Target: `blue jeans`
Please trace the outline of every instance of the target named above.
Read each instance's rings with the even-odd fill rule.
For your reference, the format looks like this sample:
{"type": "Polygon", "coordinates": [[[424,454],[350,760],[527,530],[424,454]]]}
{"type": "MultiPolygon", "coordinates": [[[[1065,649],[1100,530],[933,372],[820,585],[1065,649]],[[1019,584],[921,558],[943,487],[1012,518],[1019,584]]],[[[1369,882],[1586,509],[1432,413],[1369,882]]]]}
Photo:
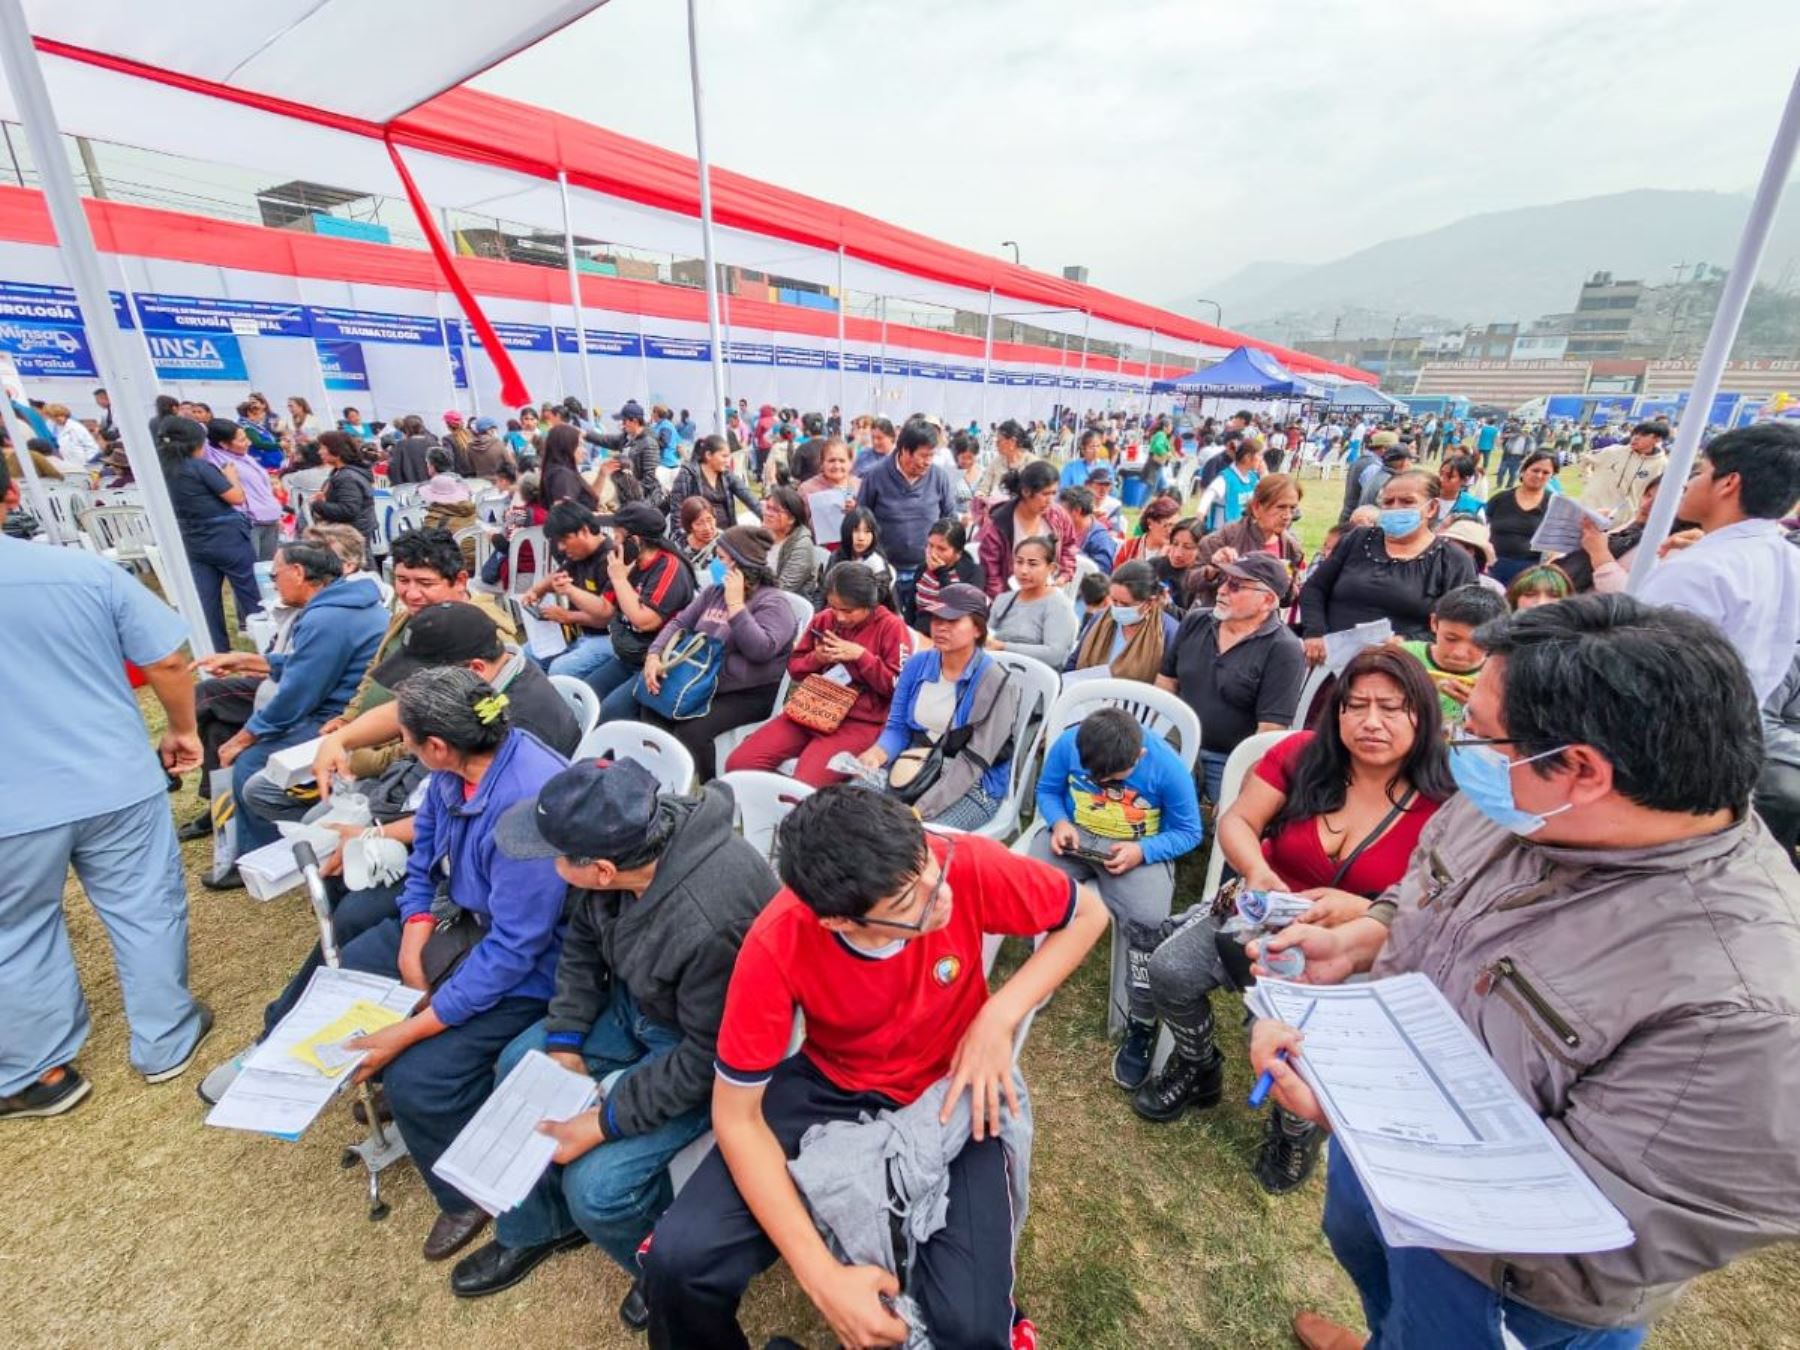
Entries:
{"type": "Polygon", "coordinates": [[[1226,763],[1229,757],[1228,753],[1210,751],[1203,748],[1199,751],[1199,766],[1203,799],[1217,805],[1222,783],[1222,777],[1226,763]]]}
{"type": "MultiPolygon", "coordinates": [[[[645,1134],[608,1140],[566,1166],[551,1166],[522,1204],[499,1218],[495,1232],[502,1245],[515,1248],[538,1245],[579,1230],[628,1272],[636,1274],[636,1250],[672,1201],[673,1191],[667,1168],[674,1155],[709,1128],[709,1105],[702,1104],[645,1134]]],[[[617,1071],[634,1072],[650,1061],[672,1052],[683,1040],[682,1032],[644,1016],[623,984],[618,983],[611,1002],[588,1033],[579,1050],[596,1079],[617,1071]]],[[[502,1080],[529,1050],[546,1050],[545,1026],[540,1022],[518,1035],[500,1056],[495,1081],[502,1080]]]]}
{"type": "Polygon", "coordinates": [[[1645,1340],[1646,1328],[1589,1328],[1551,1317],[1488,1287],[1427,1248],[1389,1248],[1383,1239],[1362,1186],[1339,1143],[1331,1141],[1323,1228],[1339,1263],[1357,1286],[1371,1334],[1365,1350],[1432,1350],[1447,1346],[1502,1349],[1502,1326],[1529,1350],[1634,1350],[1645,1340]]]}
{"type": "Polygon", "coordinates": [[[312,717],[303,720],[284,733],[260,739],[245,749],[231,764],[237,841],[240,854],[277,841],[281,834],[274,823],[258,814],[246,804],[245,789],[252,777],[262,770],[270,756],[279,751],[315,738],[325,719],[321,717],[312,717]]]}
{"type": "Polygon", "coordinates": [[[0,1096],[21,1092],[48,1070],[70,1063],[86,1041],[90,1020],[64,922],[63,892],[71,863],[110,939],[130,1030],[129,1061],[142,1073],[157,1073],[179,1063],[192,1051],[200,1026],[199,1011],[187,988],[188,938],[186,886],[169,806],[160,787],[153,796],[120,810],[0,839],[0,980],[0,1096]]]}

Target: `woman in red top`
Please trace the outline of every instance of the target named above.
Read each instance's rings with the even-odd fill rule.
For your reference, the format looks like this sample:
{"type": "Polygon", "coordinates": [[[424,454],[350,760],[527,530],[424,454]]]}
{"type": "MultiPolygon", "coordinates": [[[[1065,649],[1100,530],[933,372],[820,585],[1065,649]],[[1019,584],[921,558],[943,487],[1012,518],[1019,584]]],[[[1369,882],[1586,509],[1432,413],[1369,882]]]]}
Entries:
{"type": "MultiPolygon", "coordinates": [[[[1217,846],[1248,888],[1296,892],[1314,903],[1304,920],[1331,927],[1361,916],[1381,893],[1399,881],[1426,822],[1455,790],[1448,769],[1439,701],[1421,664],[1397,647],[1364,649],[1347,665],[1316,731],[1295,732],[1272,747],[1247,777],[1238,796],[1218,822],[1217,846]]],[[[1189,911],[1151,957],[1150,983],[1158,1014],[1170,1028],[1176,1049],[1161,1073],[1137,1091],[1133,1108],[1147,1120],[1173,1120],[1189,1107],[1213,1106],[1223,1093],[1223,1060],[1214,1043],[1209,994],[1222,985],[1241,990],[1251,979],[1242,944],[1253,932],[1221,932],[1208,904],[1189,911]]],[[[1302,1185],[1316,1161],[1319,1139],[1316,1128],[1276,1109],[1254,1170],[1264,1189],[1277,1194],[1302,1185]]]]}

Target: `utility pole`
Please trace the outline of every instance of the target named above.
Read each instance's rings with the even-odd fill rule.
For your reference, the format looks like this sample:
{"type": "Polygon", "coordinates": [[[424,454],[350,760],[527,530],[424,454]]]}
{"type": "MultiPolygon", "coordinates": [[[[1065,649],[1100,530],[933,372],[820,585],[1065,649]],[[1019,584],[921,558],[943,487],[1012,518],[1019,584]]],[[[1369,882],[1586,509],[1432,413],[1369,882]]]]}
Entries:
{"type": "Polygon", "coordinates": [[[1383,373],[1385,377],[1392,367],[1396,342],[1402,316],[1396,315],[1390,337],[1383,373]]]}
{"type": "Polygon", "coordinates": [[[99,200],[106,200],[108,196],[91,143],[86,137],[76,136],[75,140],[85,173],[89,181],[90,195],[99,200]]]}

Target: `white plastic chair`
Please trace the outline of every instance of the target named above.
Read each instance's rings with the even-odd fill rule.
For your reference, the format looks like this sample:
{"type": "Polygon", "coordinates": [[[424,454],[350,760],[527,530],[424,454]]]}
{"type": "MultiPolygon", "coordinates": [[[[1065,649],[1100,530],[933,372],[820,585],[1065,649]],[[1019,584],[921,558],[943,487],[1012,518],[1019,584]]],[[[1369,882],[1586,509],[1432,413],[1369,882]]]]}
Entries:
{"type": "Polygon", "coordinates": [[[635,721],[615,721],[602,724],[584,736],[576,751],[575,759],[632,759],[650,769],[666,792],[683,796],[691,791],[695,775],[695,766],[691,754],[673,735],[659,728],[635,721]]]}
{"type": "Polygon", "coordinates": [[[391,518],[392,533],[390,539],[395,535],[414,531],[423,527],[425,514],[424,507],[414,504],[397,506],[391,518]]]}
{"type": "Polygon", "coordinates": [[[815,792],[810,785],[782,775],[759,771],[742,770],[721,774],[716,781],[731,787],[734,800],[736,821],[744,838],[766,857],[773,858],[776,833],[782,819],[802,800],[815,792]]]}
{"type": "Polygon", "coordinates": [[[477,519],[489,527],[496,528],[500,527],[511,501],[510,494],[503,491],[480,494],[475,497],[475,504],[477,519]]]}
{"type": "Polygon", "coordinates": [[[601,714],[601,699],[591,686],[575,676],[551,674],[548,678],[577,719],[584,737],[598,727],[601,714]]]}
{"type": "Polygon", "coordinates": [[[1298,696],[1294,718],[1290,724],[1292,730],[1306,729],[1313,710],[1313,706],[1320,692],[1333,674],[1326,665],[1322,664],[1311,669],[1298,696]]]}
{"type": "Polygon", "coordinates": [[[515,530],[508,545],[507,592],[516,595],[528,591],[537,581],[550,573],[549,547],[543,527],[535,526],[515,530]],[[528,543],[531,549],[531,568],[526,570],[522,564],[523,549],[528,543]]]}
{"type": "Polygon", "coordinates": [[[1218,841],[1217,823],[1239,794],[1247,774],[1270,748],[1292,734],[1292,730],[1255,733],[1238,744],[1229,754],[1221,776],[1221,783],[1215,807],[1213,838],[1201,892],[1202,900],[1209,900],[1218,890],[1222,877],[1225,860],[1218,841]]]}
{"type": "Polygon", "coordinates": [[[147,562],[145,546],[154,542],[147,511],[143,507],[112,506],[91,508],[80,516],[80,525],[90,550],[113,562],[129,566],[147,562]]]}
{"type": "Polygon", "coordinates": [[[1018,832],[1025,797],[1050,712],[1060,692],[1060,675],[1035,657],[1006,651],[991,652],[991,658],[1009,671],[1020,698],[1013,736],[1013,747],[1007,792],[992,818],[969,833],[1004,842],[1018,832]]]}
{"type": "Polygon", "coordinates": [[[473,540],[474,563],[471,580],[478,580],[482,569],[492,550],[491,537],[487,526],[478,523],[466,526],[456,531],[453,536],[460,550],[465,540],[473,540]]]}

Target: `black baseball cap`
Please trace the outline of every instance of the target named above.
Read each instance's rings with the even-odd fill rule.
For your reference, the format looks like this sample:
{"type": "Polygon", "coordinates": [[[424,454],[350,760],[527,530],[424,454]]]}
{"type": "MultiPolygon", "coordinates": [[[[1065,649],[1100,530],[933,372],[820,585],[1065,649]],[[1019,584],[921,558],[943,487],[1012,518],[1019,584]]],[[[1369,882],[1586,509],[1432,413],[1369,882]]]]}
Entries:
{"type": "Polygon", "coordinates": [[[447,601],[431,605],[412,616],[401,632],[398,650],[370,671],[374,681],[391,691],[422,669],[464,664],[475,659],[492,659],[500,643],[497,626],[491,617],[470,603],[447,601]]]}
{"type": "Polygon", "coordinates": [[[627,400],[615,416],[616,421],[633,420],[641,423],[646,421],[644,410],[641,404],[634,400],[627,400]]]}
{"type": "Polygon", "coordinates": [[[502,816],[494,832],[501,851],[515,860],[554,857],[619,860],[643,854],[658,808],[659,781],[647,768],[632,760],[582,760],[548,780],[535,798],[517,803],[502,816]]]}
{"type": "Polygon", "coordinates": [[[1290,588],[1291,579],[1287,566],[1272,554],[1258,552],[1246,555],[1227,565],[1222,569],[1225,575],[1254,583],[1271,592],[1278,600],[1286,598],[1290,588]]]}
{"type": "Polygon", "coordinates": [[[624,533],[638,538],[659,539],[665,535],[667,528],[666,518],[658,509],[644,502],[631,502],[620,506],[613,514],[599,516],[600,524],[611,526],[624,533]]]}
{"type": "Polygon", "coordinates": [[[933,617],[951,620],[967,615],[988,615],[990,607],[988,598],[982,589],[967,583],[952,583],[941,588],[929,605],[922,605],[933,617]]]}

